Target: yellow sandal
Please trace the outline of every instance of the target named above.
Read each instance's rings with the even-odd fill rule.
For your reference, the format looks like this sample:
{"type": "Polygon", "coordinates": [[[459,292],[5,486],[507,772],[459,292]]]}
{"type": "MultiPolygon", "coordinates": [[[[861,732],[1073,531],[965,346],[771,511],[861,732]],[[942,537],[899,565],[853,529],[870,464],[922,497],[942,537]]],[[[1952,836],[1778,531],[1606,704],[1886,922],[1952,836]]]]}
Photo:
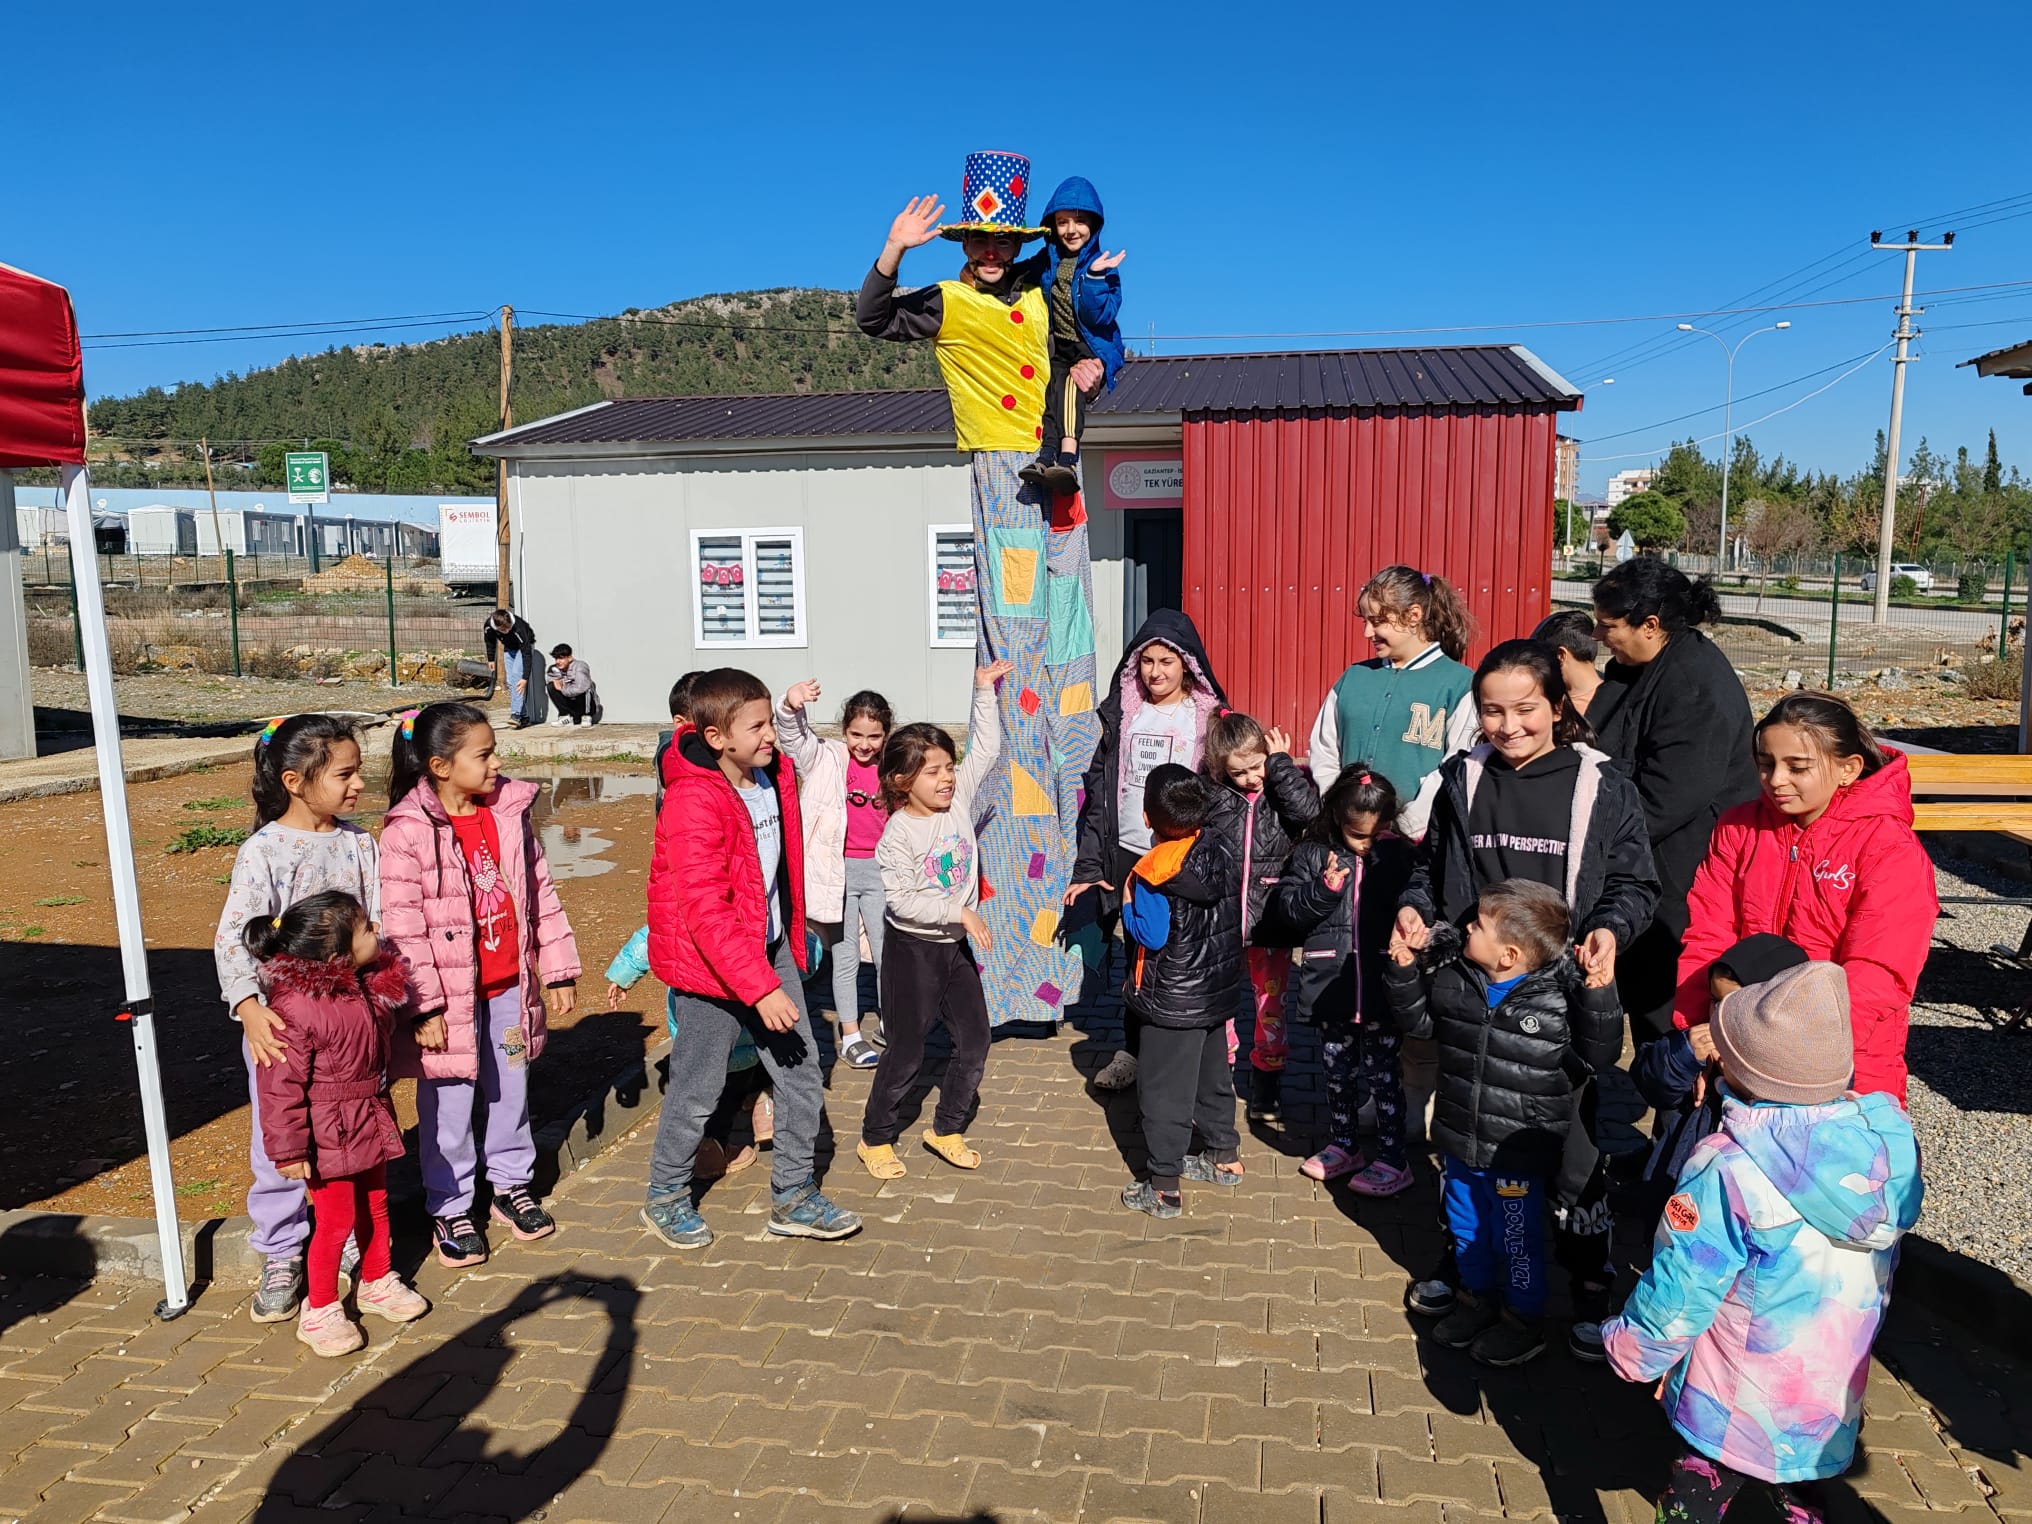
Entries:
{"type": "Polygon", "coordinates": [[[921,1136],[926,1147],[951,1165],[964,1170],[978,1169],[982,1162],[982,1155],[967,1145],[962,1134],[941,1135],[928,1127],[921,1136]]]}
{"type": "Polygon", "coordinates": [[[871,1146],[861,1142],[857,1147],[858,1157],[871,1175],[879,1180],[887,1180],[901,1178],[907,1174],[907,1169],[901,1160],[896,1157],[892,1144],[871,1146]]]}

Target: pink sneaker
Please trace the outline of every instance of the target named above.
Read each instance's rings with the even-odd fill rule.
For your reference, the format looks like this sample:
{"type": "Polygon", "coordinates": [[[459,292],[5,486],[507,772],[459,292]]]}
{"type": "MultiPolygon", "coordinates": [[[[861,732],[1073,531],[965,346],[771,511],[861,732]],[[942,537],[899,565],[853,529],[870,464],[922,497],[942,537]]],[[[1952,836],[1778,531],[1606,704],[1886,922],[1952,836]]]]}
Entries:
{"type": "Polygon", "coordinates": [[[306,1299],[299,1317],[297,1337],[321,1357],[339,1357],[356,1351],[364,1346],[365,1338],[361,1329],[347,1316],[341,1302],[320,1308],[313,1308],[306,1299]]]}
{"type": "Polygon", "coordinates": [[[1327,1181],[1343,1177],[1363,1168],[1365,1161],[1359,1153],[1352,1152],[1336,1144],[1329,1146],[1305,1160],[1300,1167],[1301,1174],[1316,1181],[1327,1181]]]}
{"type": "Polygon", "coordinates": [[[1415,1181],[1410,1169],[1391,1165],[1384,1161],[1378,1160],[1369,1164],[1348,1182],[1350,1191],[1369,1197],[1389,1197],[1408,1189],[1415,1181]]]}
{"type": "Polygon", "coordinates": [[[361,1286],[356,1299],[358,1311],[363,1315],[372,1313],[390,1322],[405,1323],[421,1318],[430,1308],[428,1301],[405,1283],[397,1273],[392,1271],[382,1277],[361,1286]]]}

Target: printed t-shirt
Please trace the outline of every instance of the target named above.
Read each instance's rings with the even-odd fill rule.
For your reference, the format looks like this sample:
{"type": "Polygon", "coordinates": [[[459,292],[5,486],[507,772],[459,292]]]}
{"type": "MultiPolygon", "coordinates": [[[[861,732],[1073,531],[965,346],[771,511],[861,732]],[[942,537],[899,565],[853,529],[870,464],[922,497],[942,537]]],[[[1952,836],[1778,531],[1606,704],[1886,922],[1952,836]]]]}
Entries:
{"type": "Polygon", "coordinates": [[[845,786],[846,796],[845,857],[851,859],[873,859],[888,819],[884,808],[878,768],[874,763],[861,763],[849,754],[845,786]]]}
{"type": "Polygon", "coordinates": [[[479,807],[470,815],[448,817],[467,865],[479,966],[480,993],[486,998],[514,987],[521,977],[517,915],[500,867],[500,846],[496,822],[490,809],[479,807]]]}
{"type": "Polygon", "coordinates": [[[780,802],[765,773],[756,769],[754,787],[736,790],[751,816],[762,875],[768,898],[767,941],[772,947],[784,934],[779,877],[782,859],[782,820],[780,802]]]}
{"type": "Polygon", "coordinates": [[[1515,770],[1493,755],[1486,765],[1469,812],[1470,845],[1477,883],[1484,886],[1515,877],[1551,886],[1564,896],[1567,890],[1569,838],[1580,757],[1571,747],[1557,746],[1547,754],[1515,770]]]}
{"type": "Polygon", "coordinates": [[[1198,724],[1197,709],[1188,696],[1182,695],[1167,707],[1146,703],[1136,713],[1123,733],[1121,763],[1123,783],[1118,833],[1120,846],[1141,855],[1153,846],[1154,837],[1144,819],[1144,797],[1147,778],[1156,767],[1170,762],[1193,769],[1197,763],[1195,752],[1198,724]]]}

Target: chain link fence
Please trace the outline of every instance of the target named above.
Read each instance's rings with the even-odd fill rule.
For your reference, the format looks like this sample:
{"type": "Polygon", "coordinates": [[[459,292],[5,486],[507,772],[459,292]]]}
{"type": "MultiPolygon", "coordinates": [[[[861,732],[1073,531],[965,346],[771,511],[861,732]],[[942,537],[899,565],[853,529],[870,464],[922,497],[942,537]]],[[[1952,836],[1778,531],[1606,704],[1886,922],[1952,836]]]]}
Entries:
{"type": "MultiPolygon", "coordinates": [[[[455,598],[440,579],[434,559],[326,559],[315,574],[303,557],[228,554],[197,557],[99,555],[95,558],[104,593],[112,662],[115,672],[180,671],[312,680],[342,678],[442,685],[462,675],[484,683],[482,622],[490,607],[455,598]]],[[[82,665],[75,586],[68,548],[58,545],[23,554],[22,563],[31,663],[43,666],[82,665]]]]}

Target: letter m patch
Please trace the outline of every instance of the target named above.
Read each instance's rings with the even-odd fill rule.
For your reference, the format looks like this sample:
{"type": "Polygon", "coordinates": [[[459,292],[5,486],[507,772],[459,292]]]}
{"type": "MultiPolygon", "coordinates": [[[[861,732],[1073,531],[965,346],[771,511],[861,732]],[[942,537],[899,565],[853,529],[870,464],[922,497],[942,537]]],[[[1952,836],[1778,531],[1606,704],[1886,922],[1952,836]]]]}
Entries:
{"type": "Polygon", "coordinates": [[[1409,725],[1401,739],[1404,743],[1436,751],[1442,750],[1445,743],[1447,712],[1443,705],[1435,711],[1426,703],[1415,703],[1411,705],[1409,725]]]}

